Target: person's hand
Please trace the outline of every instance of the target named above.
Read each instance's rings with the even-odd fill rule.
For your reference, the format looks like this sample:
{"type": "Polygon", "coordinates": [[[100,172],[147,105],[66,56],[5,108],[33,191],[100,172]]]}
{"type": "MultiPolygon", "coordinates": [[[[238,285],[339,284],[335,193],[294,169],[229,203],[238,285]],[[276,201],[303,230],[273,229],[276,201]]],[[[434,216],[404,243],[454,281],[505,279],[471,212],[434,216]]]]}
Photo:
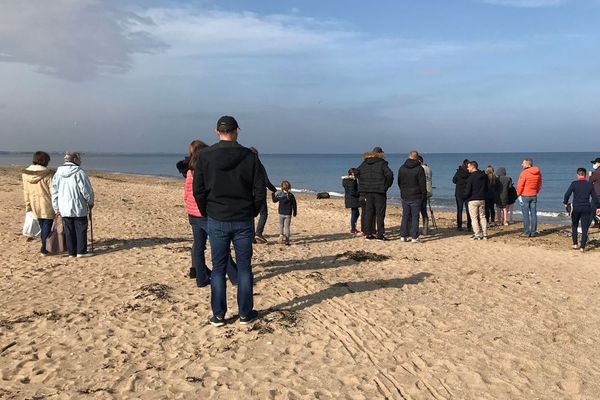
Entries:
{"type": "Polygon", "coordinates": [[[93,202],[92,204],[88,204],[88,206],[90,210],[93,209],[94,205],[93,202]]]}

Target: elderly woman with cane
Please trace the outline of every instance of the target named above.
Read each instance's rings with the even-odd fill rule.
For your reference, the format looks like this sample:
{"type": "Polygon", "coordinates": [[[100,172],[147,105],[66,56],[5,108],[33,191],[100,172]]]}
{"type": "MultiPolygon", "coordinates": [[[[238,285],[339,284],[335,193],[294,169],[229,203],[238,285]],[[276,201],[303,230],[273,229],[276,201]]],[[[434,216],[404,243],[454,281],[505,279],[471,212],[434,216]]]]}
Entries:
{"type": "Polygon", "coordinates": [[[81,158],[79,153],[67,152],[64,157],[64,165],[58,168],[52,180],[52,203],[55,213],[62,215],[67,249],[69,257],[85,257],[93,255],[87,248],[88,214],[91,219],[91,210],[94,204],[94,193],[89,178],[80,166],[81,158]]]}

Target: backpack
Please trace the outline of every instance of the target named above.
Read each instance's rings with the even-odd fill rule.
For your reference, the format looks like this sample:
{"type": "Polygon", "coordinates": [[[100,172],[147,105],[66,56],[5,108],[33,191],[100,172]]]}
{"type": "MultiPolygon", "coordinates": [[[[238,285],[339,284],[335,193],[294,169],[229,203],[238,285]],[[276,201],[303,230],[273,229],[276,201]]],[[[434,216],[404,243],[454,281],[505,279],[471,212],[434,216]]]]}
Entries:
{"type": "Polygon", "coordinates": [[[517,199],[517,192],[513,184],[511,184],[508,189],[508,204],[511,205],[515,203],[517,199]]]}

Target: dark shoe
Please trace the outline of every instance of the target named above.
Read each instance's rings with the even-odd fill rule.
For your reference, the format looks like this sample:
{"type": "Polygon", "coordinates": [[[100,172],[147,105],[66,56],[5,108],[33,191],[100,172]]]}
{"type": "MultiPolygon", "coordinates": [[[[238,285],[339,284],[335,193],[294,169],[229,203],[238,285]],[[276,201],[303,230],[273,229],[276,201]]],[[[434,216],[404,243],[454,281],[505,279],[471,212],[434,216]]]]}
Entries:
{"type": "Polygon", "coordinates": [[[225,322],[224,317],[221,317],[213,316],[209,319],[209,323],[213,326],[218,327],[224,326],[225,324],[225,322]]]}
{"type": "Polygon", "coordinates": [[[197,283],[197,287],[201,288],[204,287],[209,286],[210,284],[210,280],[207,281],[200,284],[197,283]]]}
{"type": "Polygon", "coordinates": [[[458,231],[462,231],[465,230],[461,227],[458,227],[457,230],[458,231]]]}
{"type": "Polygon", "coordinates": [[[530,234],[528,233],[522,233],[518,236],[521,237],[530,237],[530,234]]]}
{"type": "Polygon", "coordinates": [[[374,240],[375,238],[375,236],[371,235],[367,235],[365,238],[365,240],[374,240]]]}
{"type": "Polygon", "coordinates": [[[192,268],[189,269],[189,272],[188,277],[192,279],[195,279],[196,277],[196,269],[192,267],[192,268]]]}
{"type": "Polygon", "coordinates": [[[246,325],[252,322],[256,319],[258,318],[258,312],[255,310],[251,310],[248,315],[242,317],[241,315],[239,319],[241,325],[246,325]]]}
{"type": "Polygon", "coordinates": [[[379,236],[374,239],[378,240],[383,241],[388,241],[389,239],[387,237],[383,236],[379,236]]]}
{"type": "Polygon", "coordinates": [[[262,235],[255,235],[254,242],[258,244],[266,244],[268,242],[266,238],[262,235]]]}
{"type": "Polygon", "coordinates": [[[536,232],[534,232],[530,234],[529,237],[534,238],[532,237],[537,237],[538,235],[538,233],[536,232]]]}

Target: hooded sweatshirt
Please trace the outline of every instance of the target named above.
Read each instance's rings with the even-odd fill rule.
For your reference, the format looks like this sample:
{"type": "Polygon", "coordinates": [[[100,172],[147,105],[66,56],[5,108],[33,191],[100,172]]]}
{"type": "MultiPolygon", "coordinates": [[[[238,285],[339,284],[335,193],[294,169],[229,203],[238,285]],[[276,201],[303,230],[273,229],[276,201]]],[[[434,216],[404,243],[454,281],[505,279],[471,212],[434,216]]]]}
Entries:
{"type": "Polygon", "coordinates": [[[65,162],[64,165],[58,168],[52,180],[52,204],[55,212],[59,213],[63,217],[86,217],[89,212],[89,205],[94,205],[94,193],[89,179],[81,167],[71,162],[65,162]]]}
{"type": "Polygon", "coordinates": [[[41,165],[31,165],[22,171],[22,177],[24,192],[24,197],[26,212],[32,211],[36,218],[41,219],[50,219],[54,218],[54,211],[52,205],[52,179],[53,171],[41,165]]]}
{"type": "Polygon", "coordinates": [[[499,167],[497,171],[498,177],[498,190],[496,194],[496,203],[501,206],[506,207],[509,202],[509,189],[512,184],[512,179],[506,175],[506,169],[503,167],[499,167]]]}
{"type": "Polygon", "coordinates": [[[477,170],[469,175],[466,183],[465,196],[468,201],[485,200],[489,189],[489,179],[486,173],[480,170],[477,170]]]}
{"type": "Polygon", "coordinates": [[[200,213],[218,221],[243,222],[251,220],[258,215],[266,200],[266,188],[265,175],[261,169],[261,164],[258,156],[249,149],[234,141],[222,141],[204,149],[199,153],[198,162],[194,172],[193,185],[193,191],[200,213]]]}
{"type": "Polygon", "coordinates": [[[540,169],[537,167],[530,167],[523,170],[520,175],[517,184],[517,196],[536,197],[540,191],[542,187],[542,175],[540,169]]]}
{"type": "Polygon", "coordinates": [[[422,200],[427,198],[426,178],[424,170],[418,160],[411,159],[407,159],[403,165],[400,168],[398,172],[398,187],[399,185],[402,200],[409,201],[422,200]]]}
{"type": "Polygon", "coordinates": [[[359,200],[358,183],[357,178],[351,175],[341,177],[345,193],[344,195],[345,199],[345,208],[360,208],[359,200]]]}
{"type": "Polygon", "coordinates": [[[364,160],[358,168],[357,178],[359,183],[359,193],[376,193],[385,194],[393,182],[393,173],[389,167],[382,153],[370,152],[365,154],[363,158],[364,160]]]}
{"type": "Polygon", "coordinates": [[[461,165],[457,169],[452,181],[456,185],[455,190],[455,196],[459,198],[465,198],[466,182],[469,176],[469,172],[465,167],[461,165]]]}

